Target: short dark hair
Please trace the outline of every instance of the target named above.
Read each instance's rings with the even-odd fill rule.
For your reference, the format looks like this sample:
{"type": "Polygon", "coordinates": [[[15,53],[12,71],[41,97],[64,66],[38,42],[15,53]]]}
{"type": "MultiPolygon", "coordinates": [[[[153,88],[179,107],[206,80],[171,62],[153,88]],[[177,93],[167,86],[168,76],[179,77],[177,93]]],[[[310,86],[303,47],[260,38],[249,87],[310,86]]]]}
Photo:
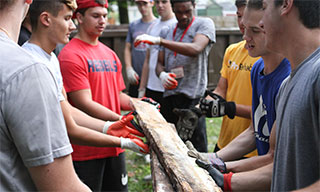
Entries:
{"type": "Polygon", "coordinates": [[[246,6],[247,2],[247,0],[236,0],[235,2],[235,6],[238,8],[245,6],[246,6]]]}
{"type": "Polygon", "coordinates": [[[249,9],[252,9],[259,10],[263,8],[263,0],[248,0],[246,7],[249,9]]]}
{"type": "Polygon", "coordinates": [[[170,0],[171,6],[173,7],[175,3],[186,2],[191,2],[194,6],[195,4],[195,0],[170,0]]]}
{"type": "MultiPolygon", "coordinates": [[[[294,0],[293,3],[295,7],[297,7],[299,13],[299,17],[305,27],[312,29],[313,28],[320,28],[320,1],[318,0],[294,0]]],[[[283,0],[274,0],[274,4],[276,7],[281,5],[283,4],[283,0]]]]}
{"type": "Polygon", "coordinates": [[[15,0],[0,0],[0,10],[2,10],[9,7],[15,3],[17,1],[15,0]]]}
{"type": "Polygon", "coordinates": [[[76,7],[75,0],[33,0],[33,2],[30,6],[29,12],[30,16],[30,22],[33,30],[37,28],[39,16],[40,16],[42,12],[46,11],[50,13],[54,16],[56,17],[61,10],[63,9],[63,5],[65,4],[66,5],[71,9],[73,10],[77,8],[76,7]]]}

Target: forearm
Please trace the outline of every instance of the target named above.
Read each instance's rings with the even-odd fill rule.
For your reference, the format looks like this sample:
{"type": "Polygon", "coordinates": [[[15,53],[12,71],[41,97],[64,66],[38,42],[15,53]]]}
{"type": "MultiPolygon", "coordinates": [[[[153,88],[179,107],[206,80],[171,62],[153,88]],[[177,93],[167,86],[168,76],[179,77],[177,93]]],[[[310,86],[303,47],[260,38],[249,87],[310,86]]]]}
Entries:
{"type": "Polygon", "coordinates": [[[236,161],[232,161],[226,162],[227,171],[236,173],[237,172],[241,172],[253,170],[271,163],[273,160],[273,156],[268,153],[268,154],[260,156],[256,156],[245,159],[240,160],[236,161]]]}
{"type": "Polygon", "coordinates": [[[160,45],[173,51],[179,54],[185,55],[188,56],[195,57],[203,50],[202,47],[197,45],[198,44],[190,43],[185,43],[179,42],[163,39],[161,39],[161,43],[160,45]]]}
{"type": "MultiPolygon", "coordinates": [[[[225,78],[221,76],[218,83],[216,88],[214,89],[213,93],[214,93],[221,96],[221,97],[225,99],[226,97],[228,85],[228,80],[225,78]]],[[[209,96],[208,95],[206,99],[213,99],[209,96]]]]}
{"type": "Polygon", "coordinates": [[[74,192],[81,191],[85,192],[87,191],[91,191],[78,177],[73,167],[71,155],[61,157],[53,159],[55,160],[51,163],[46,165],[31,167],[29,169],[30,174],[36,186],[39,191],[67,191],[74,192]]]}
{"type": "Polygon", "coordinates": [[[164,53],[163,51],[159,51],[158,55],[158,59],[156,67],[156,73],[159,78],[161,72],[165,70],[164,65],[164,53]]]}
{"type": "Polygon", "coordinates": [[[132,67],[131,54],[131,45],[130,43],[126,43],[124,51],[124,56],[125,66],[128,67],[132,67]]]}
{"type": "Polygon", "coordinates": [[[120,147],[120,138],[112,136],[97,132],[81,126],[76,126],[72,127],[67,127],[68,131],[68,135],[72,144],[82,145],[100,147],[120,147]]]}
{"type": "Polygon", "coordinates": [[[89,101],[89,102],[81,106],[80,109],[81,110],[88,114],[90,116],[97,118],[101,120],[108,121],[114,121],[119,120],[120,116],[120,115],[114,112],[102,105],[94,101],[89,101]]]}
{"type": "Polygon", "coordinates": [[[70,105],[71,111],[72,116],[76,123],[78,125],[89,128],[93,130],[95,130],[99,132],[102,132],[103,128],[105,124],[105,121],[95,118],[92,117],[83,112],[76,108],[70,105]]]}
{"type": "Polygon", "coordinates": [[[231,181],[232,191],[269,191],[271,186],[272,175],[273,169],[273,163],[269,163],[269,164],[257,169],[251,171],[238,173],[233,174],[231,181]]]}
{"type": "Polygon", "coordinates": [[[226,146],[219,151],[218,150],[217,155],[225,161],[230,161],[241,158],[242,157],[252,151],[256,148],[255,138],[253,130],[253,128],[251,126],[244,131],[238,136],[233,140],[226,146]]]}
{"type": "Polygon", "coordinates": [[[146,57],[143,65],[141,76],[139,89],[142,90],[140,89],[145,89],[147,86],[148,79],[149,73],[149,59],[150,53],[149,48],[146,53],[146,57]]]}
{"type": "Polygon", "coordinates": [[[71,143],[81,145],[93,146],[102,147],[109,147],[120,146],[120,139],[118,138],[109,136],[104,134],[100,132],[94,131],[84,127],[77,125],[72,116],[71,108],[70,107],[66,101],[61,101],[63,102],[60,102],[67,129],[68,135],[71,142],[71,143]]]}
{"type": "Polygon", "coordinates": [[[132,99],[131,97],[126,94],[122,92],[118,93],[120,94],[120,101],[121,109],[126,111],[130,111],[134,110],[130,100],[132,99]]]}
{"type": "Polygon", "coordinates": [[[304,192],[311,192],[318,191],[320,188],[320,180],[317,181],[309,186],[308,186],[304,188],[293,191],[294,192],[301,192],[299,191],[304,192]]]}
{"type": "Polygon", "coordinates": [[[236,105],[236,116],[242,117],[244,118],[251,119],[251,111],[252,107],[247,105],[237,104],[236,105]]]}
{"type": "Polygon", "coordinates": [[[120,116],[120,115],[112,111],[106,107],[92,100],[91,90],[87,89],[77,91],[68,93],[68,95],[75,107],[92,117],[105,121],[114,121],[119,120],[120,116]]]}

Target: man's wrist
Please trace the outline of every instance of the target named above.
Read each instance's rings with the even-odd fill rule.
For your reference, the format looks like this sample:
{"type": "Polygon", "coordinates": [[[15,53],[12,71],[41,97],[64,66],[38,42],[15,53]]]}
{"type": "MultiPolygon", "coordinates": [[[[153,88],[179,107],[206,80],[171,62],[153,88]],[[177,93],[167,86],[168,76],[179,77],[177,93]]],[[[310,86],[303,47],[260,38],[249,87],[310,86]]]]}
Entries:
{"type": "Polygon", "coordinates": [[[110,121],[106,121],[102,130],[102,133],[106,134],[109,128],[114,122],[110,121]]]}

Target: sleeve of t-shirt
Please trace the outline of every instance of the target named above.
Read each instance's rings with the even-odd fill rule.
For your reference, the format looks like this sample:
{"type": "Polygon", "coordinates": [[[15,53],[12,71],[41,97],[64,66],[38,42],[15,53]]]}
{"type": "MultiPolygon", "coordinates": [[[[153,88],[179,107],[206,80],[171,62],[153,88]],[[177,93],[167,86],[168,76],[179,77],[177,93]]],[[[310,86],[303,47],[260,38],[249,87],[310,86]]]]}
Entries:
{"type": "Polygon", "coordinates": [[[30,167],[43,165],[51,163],[57,158],[68,155],[73,151],[68,137],[57,93],[57,87],[54,81],[54,78],[47,67],[43,64],[34,64],[16,75],[10,82],[5,89],[1,102],[3,115],[7,125],[9,133],[26,167],[30,167]]]}
{"type": "Polygon", "coordinates": [[[215,26],[213,21],[211,20],[213,19],[205,18],[204,17],[203,21],[200,26],[196,33],[199,33],[204,35],[208,37],[210,41],[210,43],[215,43],[216,41],[215,26]]]}
{"type": "Polygon", "coordinates": [[[64,51],[60,53],[58,59],[59,59],[61,72],[63,79],[64,87],[66,91],[67,92],[71,92],[80,90],[85,89],[90,89],[90,84],[88,78],[88,72],[87,63],[86,59],[81,57],[75,53],[68,50],[64,50],[64,51]]]}

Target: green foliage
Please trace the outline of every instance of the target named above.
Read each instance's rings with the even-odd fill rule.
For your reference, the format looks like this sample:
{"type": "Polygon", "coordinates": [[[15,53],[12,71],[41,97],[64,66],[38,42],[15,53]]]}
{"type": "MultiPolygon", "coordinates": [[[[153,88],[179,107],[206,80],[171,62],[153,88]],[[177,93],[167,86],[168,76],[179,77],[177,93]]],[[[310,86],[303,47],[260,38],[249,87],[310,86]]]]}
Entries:
{"type": "Polygon", "coordinates": [[[150,174],[151,174],[150,164],[145,162],[144,156],[140,156],[133,152],[129,150],[126,150],[126,163],[129,180],[128,178],[128,191],[131,192],[152,192],[152,181],[146,181],[145,182],[144,177],[150,174]]]}
{"type": "MultiPolygon", "coordinates": [[[[151,174],[150,165],[149,163],[146,163],[143,156],[140,156],[133,152],[129,150],[126,150],[126,163],[129,180],[128,183],[128,188],[129,192],[152,192],[152,181],[145,181],[143,178],[147,175],[151,174]]],[[[207,118],[206,121],[207,126],[208,148],[209,152],[212,152],[217,141],[220,130],[221,122],[222,122],[222,118],[207,118]]]]}
{"type": "Polygon", "coordinates": [[[220,131],[222,120],[222,118],[208,118],[206,119],[207,131],[208,147],[208,151],[212,153],[217,142],[220,131]]]}

